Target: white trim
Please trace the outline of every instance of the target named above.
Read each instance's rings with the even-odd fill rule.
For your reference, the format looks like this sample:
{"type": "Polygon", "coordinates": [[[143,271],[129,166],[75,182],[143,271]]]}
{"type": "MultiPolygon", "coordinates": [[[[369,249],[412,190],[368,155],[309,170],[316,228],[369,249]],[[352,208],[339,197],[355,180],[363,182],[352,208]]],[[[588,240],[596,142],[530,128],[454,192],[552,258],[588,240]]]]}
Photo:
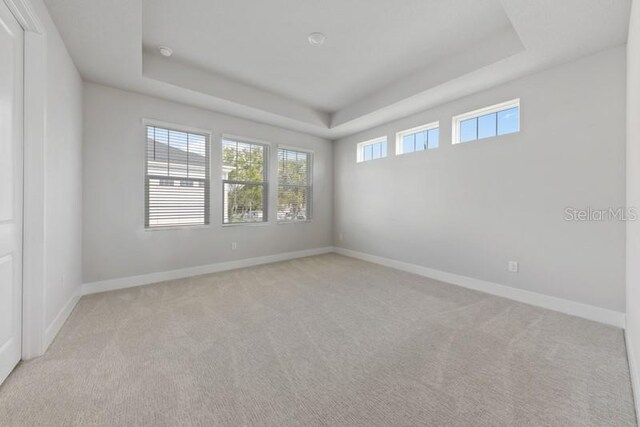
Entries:
{"type": "MultiPolygon", "coordinates": [[[[511,100],[492,105],[457,115],[452,117],[452,144],[457,144],[461,143],[459,130],[460,128],[460,123],[465,120],[482,116],[488,114],[499,112],[511,108],[518,107],[518,133],[520,130],[520,98],[516,98],[511,100]]],[[[495,136],[501,136],[500,134],[495,136]]]]}
{"type": "Polygon", "coordinates": [[[315,153],[313,150],[305,149],[279,144],[277,148],[278,152],[276,158],[276,189],[275,220],[278,225],[290,223],[309,222],[313,219],[314,197],[315,197],[314,184],[314,173],[315,169],[314,165],[315,157],[315,153]],[[298,187],[308,187],[310,195],[310,197],[307,201],[307,216],[305,220],[298,221],[290,220],[278,220],[278,200],[280,188],[279,154],[279,150],[298,152],[307,154],[308,158],[307,170],[308,178],[308,185],[298,185],[298,187]]]}
{"type": "Polygon", "coordinates": [[[262,221],[244,222],[226,223],[222,223],[221,226],[225,228],[227,227],[248,226],[258,226],[258,227],[271,225],[271,223],[268,219],[267,221],[262,221]]]}
{"type": "Polygon", "coordinates": [[[4,0],[4,2],[25,32],[32,32],[38,34],[44,34],[43,27],[29,0],[4,0]]]}
{"type": "MultiPolygon", "coordinates": [[[[23,245],[23,290],[22,359],[26,360],[42,355],[46,351],[44,314],[45,310],[45,204],[44,198],[46,183],[44,179],[45,162],[46,101],[46,34],[42,31],[29,30],[24,32],[24,176],[23,245]]],[[[14,1],[14,5],[19,3],[28,10],[32,10],[26,0],[14,1]]],[[[38,19],[33,15],[34,23],[38,19]]]]}
{"type": "MultiPolygon", "coordinates": [[[[160,282],[265,264],[334,252],[340,254],[441,281],[451,284],[555,311],[622,328],[625,324],[625,317],[623,313],[551,296],[511,287],[499,284],[387,258],[338,247],[325,247],[252,258],[230,261],[207,265],[107,280],[83,284],[81,294],[86,295],[120,289],[128,288],[160,282]]],[[[630,366],[635,383],[638,384],[636,366],[630,366]]],[[[630,354],[630,365],[632,359],[630,354]]]]}
{"type": "Polygon", "coordinates": [[[329,253],[333,252],[333,247],[318,248],[298,251],[231,261],[167,271],[113,279],[83,284],[82,289],[82,295],[86,295],[120,289],[128,288],[160,282],[230,270],[254,266],[293,259],[329,253]]]}
{"type": "Polygon", "coordinates": [[[49,347],[57,335],[79,301],[80,297],[79,293],[75,293],[68,301],[58,314],[51,324],[45,329],[44,340],[44,347],[45,349],[49,347]]]}
{"type": "Polygon", "coordinates": [[[226,140],[236,142],[243,142],[253,144],[272,146],[273,144],[271,142],[251,137],[242,136],[226,133],[222,133],[221,136],[222,141],[226,140]]]}
{"type": "Polygon", "coordinates": [[[625,341],[627,352],[627,356],[630,374],[631,385],[632,387],[632,392],[634,399],[637,422],[640,426],[640,379],[637,364],[636,366],[635,352],[634,348],[632,344],[630,336],[626,330],[625,333],[625,341]]]}
{"type": "Polygon", "coordinates": [[[220,173],[221,179],[220,183],[221,187],[222,197],[221,205],[222,209],[222,221],[221,225],[224,227],[230,226],[253,225],[268,225],[269,221],[270,199],[269,195],[270,191],[270,185],[272,154],[272,144],[268,142],[252,138],[236,136],[229,134],[222,134],[220,148],[221,161],[220,162],[221,166],[220,173]],[[243,182],[247,185],[263,185],[266,196],[263,202],[263,221],[239,222],[229,222],[225,223],[225,183],[228,179],[228,173],[225,173],[225,167],[231,172],[236,168],[225,165],[224,158],[225,142],[236,143],[241,143],[259,146],[263,147],[263,182],[235,180],[239,182],[243,182]]]}
{"type": "MultiPolygon", "coordinates": [[[[213,143],[213,131],[147,118],[142,118],[143,130],[143,136],[141,140],[144,142],[145,151],[143,173],[143,181],[145,190],[144,195],[144,207],[142,228],[146,231],[156,231],[160,229],[181,230],[195,228],[206,228],[211,225],[212,213],[211,205],[212,187],[211,179],[213,167],[212,145],[213,143]],[[204,224],[184,224],[178,225],[174,224],[166,226],[151,225],[147,226],[148,219],[147,202],[148,195],[147,192],[147,184],[148,160],[146,152],[146,147],[148,136],[148,127],[160,128],[170,131],[189,133],[205,137],[206,150],[206,154],[209,158],[209,165],[208,176],[205,177],[209,184],[209,193],[205,199],[205,211],[207,210],[206,202],[208,199],[209,205],[209,215],[204,224]]],[[[168,179],[178,179],[176,176],[168,179]]]]}
{"type": "Polygon", "coordinates": [[[484,107],[478,109],[454,116],[454,120],[458,120],[461,121],[480,116],[516,107],[520,105],[520,98],[517,98],[510,100],[484,107]]]}
{"type": "Polygon", "coordinates": [[[190,224],[182,225],[161,226],[147,227],[142,227],[144,232],[168,231],[186,230],[197,229],[201,228],[202,229],[206,229],[211,227],[211,223],[207,224],[200,224],[188,225],[190,224]]]}
{"type": "MultiPolygon", "coordinates": [[[[397,155],[408,154],[403,152],[402,140],[405,136],[439,128],[439,121],[434,122],[412,128],[396,132],[396,144],[395,151],[397,155]]],[[[439,140],[438,143],[439,146],[439,140]]]]}
{"type": "Polygon", "coordinates": [[[339,254],[356,258],[441,281],[455,285],[479,291],[524,303],[591,320],[617,327],[624,328],[625,320],[625,314],[614,311],[564,299],[515,288],[491,282],[408,263],[352,250],[336,247],[335,252],[339,254]]]}
{"type": "MultiPolygon", "coordinates": [[[[145,127],[148,126],[158,127],[170,130],[195,134],[208,137],[209,141],[211,141],[213,137],[213,131],[211,130],[198,128],[165,121],[158,120],[149,118],[143,118],[142,122],[145,127]]],[[[145,131],[145,137],[146,135],[146,129],[145,131]]]]}
{"type": "Polygon", "coordinates": [[[312,149],[304,148],[296,146],[286,145],[282,144],[278,144],[277,147],[278,149],[282,149],[291,151],[295,151],[313,154],[316,152],[312,149]]]}
{"type": "Polygon", "coordinates": [[[388,140],[387,136],[382,136],[365,141],[361,142],[357,144],[357,163],[361,163],[367,161],[377,160],[388,157],[388,140]],[[387,143],[387,153],[385,153],[385,156],[382,156],[378,159],[365,160],[363,154],[363,148],[369,145],[378,144],[378,143],[387,143]]]}

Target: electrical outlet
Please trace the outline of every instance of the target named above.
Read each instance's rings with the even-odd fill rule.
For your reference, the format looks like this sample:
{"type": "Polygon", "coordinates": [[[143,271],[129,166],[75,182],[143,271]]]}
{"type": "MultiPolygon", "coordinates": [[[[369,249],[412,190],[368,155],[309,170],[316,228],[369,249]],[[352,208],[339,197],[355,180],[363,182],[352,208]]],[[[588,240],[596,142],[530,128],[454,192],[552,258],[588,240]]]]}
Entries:
{"type": "Polygon", "coordinates": [[[509,261],[508,264],[508,271],[513,273],[517,273],[519,270],[519,265],[517,261],[509,261]]]}
{"type": "Polygon", "coordinates": [[[63,272],[60,278],[60,285],[61,289],[64,289],[65,287],[65,282],[66,282],[65,278],[65,274],[63,272]]]}
{"type": "Polygon", "coordinates": [[[339,241],[342,242],[344,237],[343,234],[344,233],[339,233],[338,238],[339,241]]]}
{"type": "Polygon", "coordinates": [[[232,250],[236,250],[237,248],[237,242],[232,242],[231,244],[231,248],[232,250]]]}

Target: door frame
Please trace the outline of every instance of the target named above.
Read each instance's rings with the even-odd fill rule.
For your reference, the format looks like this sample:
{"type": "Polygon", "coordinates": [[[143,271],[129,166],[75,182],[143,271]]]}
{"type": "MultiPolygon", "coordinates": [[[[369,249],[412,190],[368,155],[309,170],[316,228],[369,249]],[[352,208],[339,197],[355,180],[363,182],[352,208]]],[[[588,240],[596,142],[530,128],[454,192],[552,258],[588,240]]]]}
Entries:
{"type": "Polygon", "coordinates": [[[22,308],[22,359],[29,359],[42,355],[46,349],[44,315],[45,306],[44,255],[45,232],[44,187],[46,106],[46,31],[30,0],[3,0],[24,31],[23,126],[23,259],[22,308]]]}

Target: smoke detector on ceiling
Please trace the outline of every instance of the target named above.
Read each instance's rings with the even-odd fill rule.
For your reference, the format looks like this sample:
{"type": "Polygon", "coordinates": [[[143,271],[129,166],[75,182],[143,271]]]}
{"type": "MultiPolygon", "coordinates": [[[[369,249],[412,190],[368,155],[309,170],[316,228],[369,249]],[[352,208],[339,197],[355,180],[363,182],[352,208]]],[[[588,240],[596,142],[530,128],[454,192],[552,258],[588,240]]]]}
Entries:
{"type": "Polygon", "coordinates": [[[172,49],[168,47],[164,46],[160,46],[159,49],[160,54],[165,57],[170,57],[173,53],[172,49]]]}
{"type": "Polygon", "coordinates": [[[314,32],[309,35],[308,38],[309,43],[313,46],[320,46],[325,43],[326,38],[324,34],[318,32],[314,32]]]}

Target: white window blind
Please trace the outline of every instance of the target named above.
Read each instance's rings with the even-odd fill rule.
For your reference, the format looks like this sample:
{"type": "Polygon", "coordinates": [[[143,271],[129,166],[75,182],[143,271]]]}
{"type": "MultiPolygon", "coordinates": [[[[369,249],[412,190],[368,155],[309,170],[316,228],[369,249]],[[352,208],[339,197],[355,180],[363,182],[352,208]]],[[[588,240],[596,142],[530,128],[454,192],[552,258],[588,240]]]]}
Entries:
{"type": "Polygon", "coordinates": [[[268,164],[267,160],[268,146],[261,144],[228,138],[224,138],[222,144],[223,165],[222,170],[223,194],[223,224],[262,222],[267,221],[267,201],[268,197],[267,176],[268,164]]]}
{"type": "Polygon", "coordinates": [[[147,149],[146,154],[145,216],[145,227],[152,228],[209,224],[209,138],[205,135],[147,125],[146,130],[147,149]]]}
{"type": "Polygon", "coordinates": [[[308,152],[298,151],[286,148],[278,148],[278,176],[279,180],[277,217],[279,222],[286,222],[307,221],[311,219],[312,183],[311,184],[312,170],[312,154],[308,152]]]}

